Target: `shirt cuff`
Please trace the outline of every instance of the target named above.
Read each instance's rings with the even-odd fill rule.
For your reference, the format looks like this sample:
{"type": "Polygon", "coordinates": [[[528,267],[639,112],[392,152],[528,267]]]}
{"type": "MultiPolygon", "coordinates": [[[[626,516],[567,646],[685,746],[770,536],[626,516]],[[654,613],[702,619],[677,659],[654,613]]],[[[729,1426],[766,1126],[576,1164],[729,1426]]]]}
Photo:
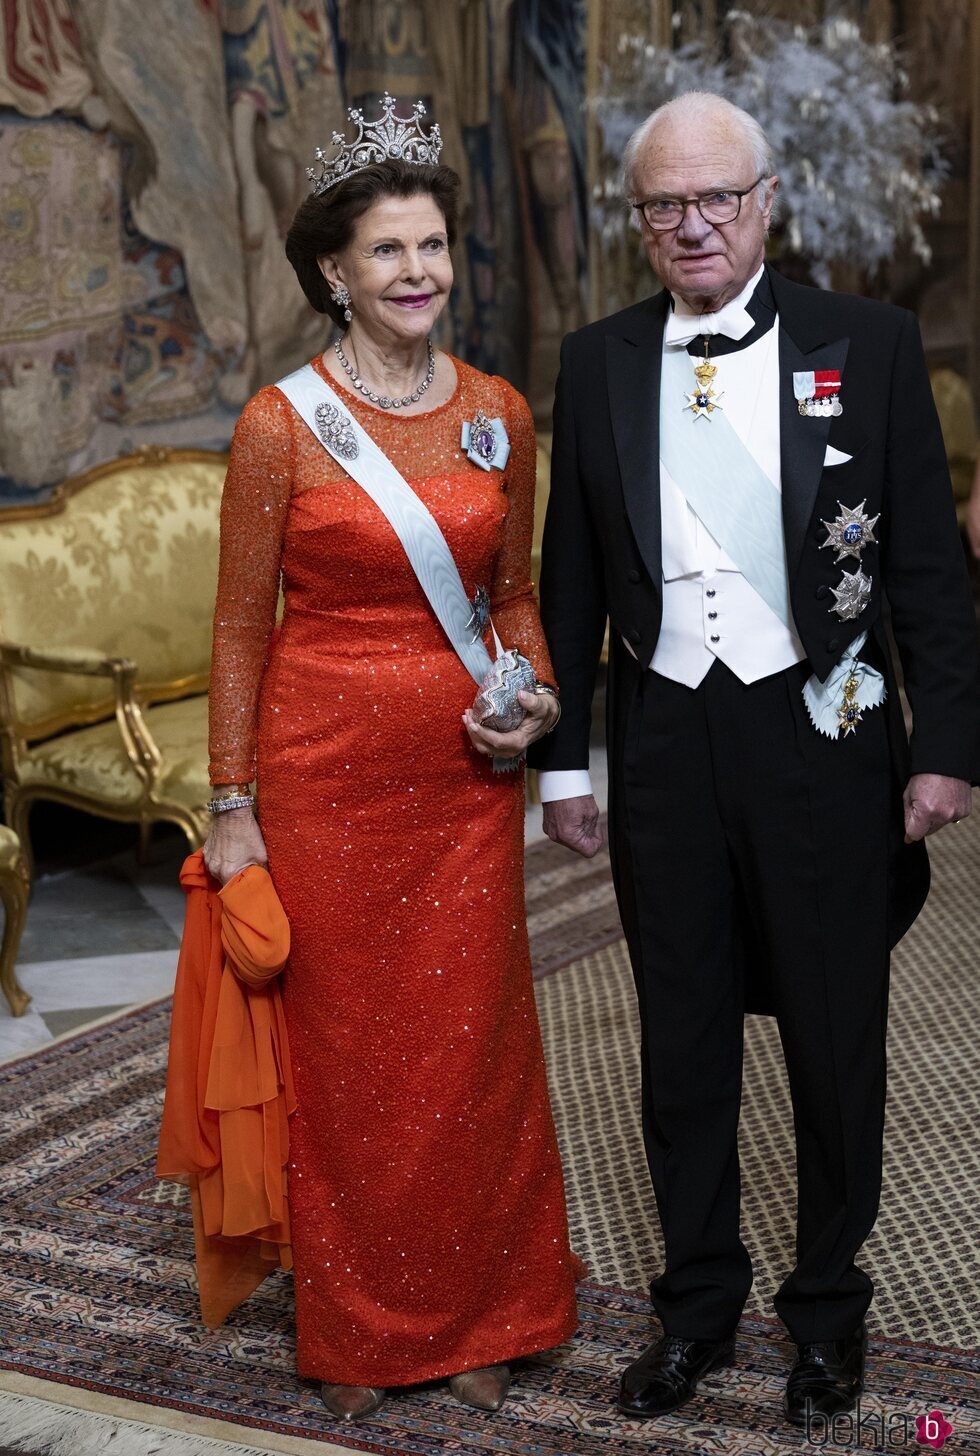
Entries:
{"type": "Polygon", "coordinates": [[[538,781],[540,802],[544,803],[581,796],[593,796],[593,788],[589,772],[586,768],[578,770],[544,770],[540,772],[538,781]]]}

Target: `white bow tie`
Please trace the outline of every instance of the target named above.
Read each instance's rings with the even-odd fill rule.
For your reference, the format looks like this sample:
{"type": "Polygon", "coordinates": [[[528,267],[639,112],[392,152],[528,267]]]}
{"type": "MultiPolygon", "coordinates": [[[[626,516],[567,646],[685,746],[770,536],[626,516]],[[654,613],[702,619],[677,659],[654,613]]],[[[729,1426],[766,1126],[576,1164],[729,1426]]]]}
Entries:
{"type": "Polygon", "coordinates": [[[665,342],[670,345],[685,346],[699,336],[720,334],[738,342],[754,328],[754,321],[744,306],[732,301],[713,313],[697,314],[680,310],[676,303],[666,322],[665,342]]]}

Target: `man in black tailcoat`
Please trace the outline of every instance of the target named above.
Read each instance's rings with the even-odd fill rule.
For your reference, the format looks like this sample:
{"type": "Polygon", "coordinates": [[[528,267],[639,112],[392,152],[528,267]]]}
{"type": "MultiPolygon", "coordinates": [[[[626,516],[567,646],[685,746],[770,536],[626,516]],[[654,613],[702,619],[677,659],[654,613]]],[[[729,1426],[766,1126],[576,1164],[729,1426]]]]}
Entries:
{"type": "Polygon", "coordinates": [[[555,406],[552,487],[544,535],[541,604],[564,710],[557,730],[534,747],[549,837],[587,855],[599,848],[598,815],[587,774],[592,695],[607,617],[611,626],[608,728],[611,861],[642,1014],[643,1134],[664,1235],[665,1266],[650,1288],[664,1332],[623,1375],[620,1410],[651,1417],[683,1405],[706,1372],[733,1360],[733,1336],[753,1275],[739,1232],[738,1120],[745,1009],[777,1016],[793,1101],[798,1173],[797,1260],[773,1300],[797,1347],[784,1410],[793,1423],[851,1408],[862,1388],[871,1281],[855,1261],[877,1215],[881,1175],[889,950],[917,916],[929,887],[924,837],[968,815],[980,740],[976,630],[941,438],[915,317],[895,307],[791,284],[763,262],[776,181],[765,137],[755,120],[718,98],[693,92],[653,114],[629,143],[625,176],[649,261],[665,291],[565,339],[555,406]],[[882,616],[886,597],[914,720],[908,742],[882,616]]]}

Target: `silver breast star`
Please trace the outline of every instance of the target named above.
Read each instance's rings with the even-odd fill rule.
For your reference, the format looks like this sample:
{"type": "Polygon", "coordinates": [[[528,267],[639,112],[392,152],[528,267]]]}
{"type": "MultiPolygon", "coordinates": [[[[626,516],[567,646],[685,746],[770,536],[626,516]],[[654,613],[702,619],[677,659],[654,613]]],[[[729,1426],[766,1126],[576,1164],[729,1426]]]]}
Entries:
{"type": "Polygon", "coordinates": [[[834,521],[821,521],[828,532],[828,538],[820,548],[831,547],[837,550],[835,561],[839,562],[848,556],[860,561],[862,549],[869,544],[877,544],[872,531],[880,515],[870,518],[864,512],[865,500],[856,509],[846,508],[838,501],[841,513],[834,521]]]}
{"type": "Polygon", "coordinates": [[[854,620],[861,614],[870,600],[872,585],[872,578],[866,576],[859,566],[856,572],[843,574],[838,587],[831,589],[835,599],[835,605],[828,610],[837,614],[841,620],[854,620]]]}

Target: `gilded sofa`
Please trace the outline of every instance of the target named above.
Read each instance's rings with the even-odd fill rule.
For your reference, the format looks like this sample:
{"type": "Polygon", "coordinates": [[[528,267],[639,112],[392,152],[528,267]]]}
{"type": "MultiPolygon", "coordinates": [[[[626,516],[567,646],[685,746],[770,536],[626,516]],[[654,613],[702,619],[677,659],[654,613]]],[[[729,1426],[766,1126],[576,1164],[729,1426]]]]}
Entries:
{"type": "Polygon", "coordinates": [[[0,824],[0,898],[4,911],[4,923],[2,939],[0,943],[0,987],[14,1016],[23,1015],[31,999],[18,984],[15,973],[16,956],[26,917],[29,889],[29,874],[27,862],[18,838],[9,827],[0,824]]]}
{"type": "Polygon", "coordinates": [[[154,821],[176,822],[196,849],[207,834],[207,686],[217,566],[219,504],[227,457],[219,452],[148,447],[63,483],[48,503],[0,512],[0,745],[6,819],[30,855],[29,813],[36,800],[47,799],[140,826],[142,848],[154,821]]]}

